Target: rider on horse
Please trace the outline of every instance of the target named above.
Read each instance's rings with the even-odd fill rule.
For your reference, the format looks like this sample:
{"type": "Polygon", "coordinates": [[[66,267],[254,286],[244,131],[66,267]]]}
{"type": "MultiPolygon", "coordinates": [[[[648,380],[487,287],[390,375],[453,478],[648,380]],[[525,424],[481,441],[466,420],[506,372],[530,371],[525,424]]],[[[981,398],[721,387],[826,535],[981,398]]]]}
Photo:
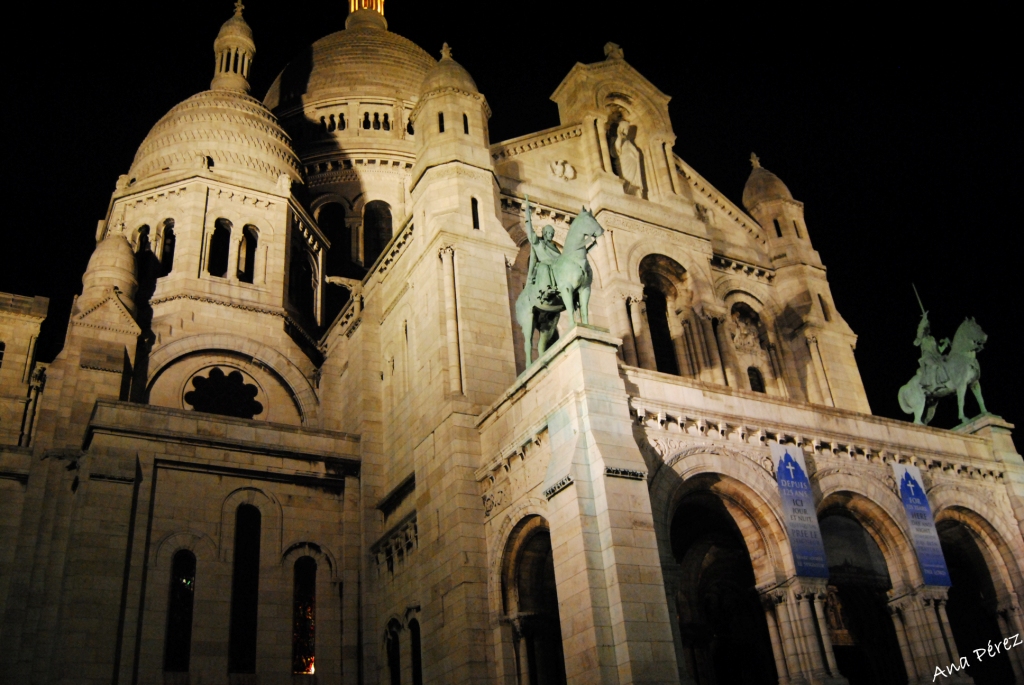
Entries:
{"type": "Polygon", "coordinates": [[[917,331],[917,335],[913,344],[921,348],[921,356],[919,360],[919,373],[921,386],[927,390],[934,388],[947,382],[949,378],[944,368],[945,357],[943,354],[951,343],[947,337],[937,344],[931,333],[927,312],[923,312],[917,331]]]}
{"type": "Polygon", "coordinates": [[[553,241],[555,231],[553,226],[547,224],[542,230],[542,236],[537,236],[532,223],[532,215],[527,197],[526,222],[526,232],[531,245],[531,251],[528,268],[527,283],[532,284],[538,284],[541,291],[557,290],[554,276],[551,271],[551,264],[559,258],[561,252],[553,241]]]}

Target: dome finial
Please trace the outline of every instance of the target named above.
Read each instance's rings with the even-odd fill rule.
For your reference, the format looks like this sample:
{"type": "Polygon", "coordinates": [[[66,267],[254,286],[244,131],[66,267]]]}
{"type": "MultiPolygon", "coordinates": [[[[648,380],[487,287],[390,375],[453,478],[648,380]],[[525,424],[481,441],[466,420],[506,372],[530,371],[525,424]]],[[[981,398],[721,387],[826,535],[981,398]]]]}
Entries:
{"type": "Polygon", "coordinates": [[[452,59],[450,46],[445,42],[442,47],[441,52],[441,59],[445,59],[450,60],[452,59]]]}
{"type": "Polygon", "coordinates": [[[756,154],[752,152],[750,157],[750,161],[753,168],[757,169],[762,167],[761,166],[759,158],[756,154]]]}
{"type": "Polygon", "coordinates": [[[247,93],[249,89],[248,76],[252,61],[256,51],[251,29],[245,21],[242,15],[244,8],[243,0],[235,0],[234,13],[222,26],[215,41],[214,47],[216,62],[215,75],[211,84],[212,90],[231,90],[247,93]]]}

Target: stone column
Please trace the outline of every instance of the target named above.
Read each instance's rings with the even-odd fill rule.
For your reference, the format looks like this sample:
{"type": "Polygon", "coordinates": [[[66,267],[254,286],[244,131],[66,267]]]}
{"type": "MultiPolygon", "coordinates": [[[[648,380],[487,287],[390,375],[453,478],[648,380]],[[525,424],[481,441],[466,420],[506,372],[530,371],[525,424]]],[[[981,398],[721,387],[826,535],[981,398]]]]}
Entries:
{"type": "Polygon", "coordinates": [[[693,372],[691,368],[689,357],[687,351],[685,338],[682,323],[672,312],[673,307],[670,307],[668,314],[668,320],[670,335],[671,336],[676,357],[678,370],[681,376],[692,376],[693,372]]]}
{"type": "Polygon", "coordinates": [[[232,227],[229,242],[229,249],[227,263],[227,272],[225,276],[229,281],[238,282],[238,269],[239,249],[242,237],[241,232],[232,227]]]}
{"type": "Polygon", "coordinates": [[[651,370],[657,369],[652,342],[646,316],[646,306],[644,300],[640,297],[634,295],[629,298],[631,317],[639,365],[643,368],[651,370]]]}
{"type": "Polygon", "coordinates": [[[777,592],[762,595],[761,599],[770,636],[778,677],[778,685],[789,685],[790,679],[784,643],[780,633],[778,620],[776,616],[776,605],[782,600],[777,592]]]}
{"type": "Polygon", "coordinates": [[[824,600],[827,596],[825,587],[820,587],[813,595],[813,603],[819,631],[821,638],[821,645],[825,655],[828,668],[831,675],[838,676],[839,672],[825,619],[824,600]]]}
{"type": "Polygon", "coordinates": [[[790,615],[790,604],[787,603],[788,595],[784,590],[780,590],[776,598],[775,607],[779,628],[782,634],[782,650],[785,654],[786,669],[790,674],[790,682],[795,683],[806,683],[807,679],[803,675],[806,670],[802,652],[794,624],[795,616],[790,615]]]}
{"type": "Polygon", "coordinates": [[[941,601],[938,590],[929,590],[925,592],[923,599],[922,615],[927,633],[931,640],[934,656],[942,664],[948,665],[954,660],[947,647],[937,613],[937,605],[941,601]]]}
{"type": "Polygon", "coordinates": [[[600,116],[596,118],[598,142],[600,147],[601,160],[601,164],[604,171],[614,174],[609,149],[607,133],[607,118],[600,116]]]}
{"type": "Polygon", "coordinates": [[[940,623],[948,650],[953,661],[959,662],[960,656],[952,632],[946,610],[946,599],[936,600],[936,607],[939,617],[940,623]]]}
{"type": "Polygon", "coordinates": [[[803,591],[796,595],[798,613],[805,643],[810,662],[812,680],[820,680],[826,675],[824,662],[819,648],[811,605],[815,593],[803,591]]]}
{"type": "Polygon", "coordinates": [[[613,324],[615,328],[612,333],[622,339],[621,353],[624,363],[631,366],[639,366],[638,361],[633,330],[627,306],[630,296],[626,294],[619,293],[613,300],[613,324]]]}
{"type": "Polygon", "coordinates": [[[712,382],[721,385],[726,385],[726,379],[723,371],[718,349],[717,341],[710,318],[706,316],[697,316],[696,318],[703,335],[706,353],[707,354],[712,377],[712,382]]]}
{"type": "MultiPolygon", "coordinates": [[[[1019,618],[1019,609],[1014,599],[1008,602],[1004,600],[996,615],[1001,635],[1010,636],[1016,634],[1023,640],[1022,631],[1019,620],[1013,620],[1019,618]]],[[[1024,684],[1024,649],[1019,649],[1010,648],[1008,654],[1015,676],[1015,682],[1024,684]]]]}
{"type": "Polygon", "coordinates": [[[449,391],[453,394],[463,394],[457,310],[454,264],[454,248],[450,246],[444,246],[438,251],[443,265],[443,274],[445,301],[444,305],[445,310],[449,378],[449,391]]]}
{"type": "Polygon", "coordinates": [[[582,133],[586,155],[588,170],[592,172],[591,179],[596,178],[599,172],[603,170],[602,150],[598,139],[599,133],[598,119],[594,116],[589,116],[584,118],[582,125],[583,128],[582,133]]]}
{"type": "Polygon", "coordinates": [[[775,384],[781,397],[789,397],[788,389],[786,385],[784,368],[782,364],[777,345],[773,342],[768,342],[766,347],[774,378],[775,384]]]}
{"type": "Polygon", "coordinates": [[[902,610],[895,606],[890,604],[888,608],[894,625],[901,654],[908,678],[908,682],[912,684],[918,682],[918,674],[908,641],[902,613],[902,610]]]}
{"type": "Polygon", "coordinates": [[[828,383],[816,336],[808,335],[806,339],[811,359],[811,366],[812,372],[816,380],[822,403],[828,406],[835,406],[828,383]]]}

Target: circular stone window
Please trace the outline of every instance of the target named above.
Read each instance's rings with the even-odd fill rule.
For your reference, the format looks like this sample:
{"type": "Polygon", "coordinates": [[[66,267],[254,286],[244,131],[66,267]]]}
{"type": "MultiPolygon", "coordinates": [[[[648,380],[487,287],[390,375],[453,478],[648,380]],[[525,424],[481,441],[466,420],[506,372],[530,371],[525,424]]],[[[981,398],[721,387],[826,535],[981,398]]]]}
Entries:
{"type": "Polygon", "coordinates": [[[186,384],[183,397],[183,405],[197,411],[240,418],[251,419],[264,412],[264,404],[256,399],[262,392],[254,378],[236,368],[215,366],[203,369],[195,373],[186,384]]]}

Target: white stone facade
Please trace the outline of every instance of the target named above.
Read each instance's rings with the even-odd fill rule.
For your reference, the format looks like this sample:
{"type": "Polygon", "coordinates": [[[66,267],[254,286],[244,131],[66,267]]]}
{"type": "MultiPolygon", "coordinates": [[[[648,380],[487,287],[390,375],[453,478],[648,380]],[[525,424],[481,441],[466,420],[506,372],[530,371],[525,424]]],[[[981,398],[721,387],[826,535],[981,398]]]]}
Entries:
{"type": "Polygon", "coordinates": [[[925,683],[965,655],[973,666],[944,680],[1024,683],[1024,647],[979,663],[968,640],[1024,633],[1018,597],[1024,592],[1024,467],[1005,421],[988,414],[950,432],[872,416],[854,357],[856,337],[835,306],[799,200],[755,158],[740,208],[674,154],[667,98],[608,44],[604,62],[575,66],[555,92],[560,124],[510,141],[489,142],[487,100],[445,46],[440,60],[387,29],[382,0],[354,0],[346,30],[323,38],[279,76],[263,102],[249,96],[247,77],[257,46],[239,8],[218,35],[212,88],[186,100],[158,121],[116,187],[72,313],[64,349],[49,366],[34,363],[32,348],[48,303],[6,294],[0,304],[0,645],[0,681],[7,683],[685,683],[925,683]],[[587,327],[562,316],[559,341],[528,369],[513,306],[527,279],[526,196],[537,228],[550,223],[560,245],[580,207],[588,207],[606,230],[590,253],[594,282],[587,327]],[[829,580],[797,576],[769,448],[772,442],[802,447],[834,575],[829,580]],[[925,585],[891,464],[919,466],[954,581],[951,589],[925,585]]]}

